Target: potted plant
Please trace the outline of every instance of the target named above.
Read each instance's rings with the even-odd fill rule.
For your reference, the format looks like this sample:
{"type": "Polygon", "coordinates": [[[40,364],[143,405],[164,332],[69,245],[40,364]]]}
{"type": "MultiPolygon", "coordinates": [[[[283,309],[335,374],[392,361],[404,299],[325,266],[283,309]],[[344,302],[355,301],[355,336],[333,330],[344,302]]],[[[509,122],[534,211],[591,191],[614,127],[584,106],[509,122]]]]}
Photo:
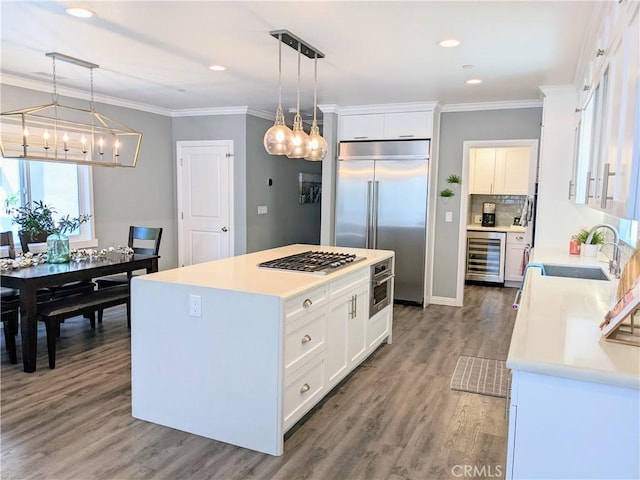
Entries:
{"type": "Polygon", "coordinates": [[[55,208],[47,205],[42,201],[34,201],[20,207],[7,208],[7,212],[13,219],[13,223],[18,224],[22,235],[27,235],[27,242],[40,243],[47,241],[47,263],[64,263],[70,261],[69,246],[69,241],[66,234],[71,232],[90,219],[90,215],[82,214],[77,217],[72,218],[68,215],[62,217],[56,222],[53,217],[56,212],[55,208]]]}
{"type": "Polygon", "coordinates": [[[597,256],[598,246],[605,244],[605,234],[598,230],[595,231],[589,244],[586,244],[587,240],[589,236],[589,230],[583,228],[576,234],[571,238],[581,243],[582,245],[581,251],[584,256],[597,256]]]}

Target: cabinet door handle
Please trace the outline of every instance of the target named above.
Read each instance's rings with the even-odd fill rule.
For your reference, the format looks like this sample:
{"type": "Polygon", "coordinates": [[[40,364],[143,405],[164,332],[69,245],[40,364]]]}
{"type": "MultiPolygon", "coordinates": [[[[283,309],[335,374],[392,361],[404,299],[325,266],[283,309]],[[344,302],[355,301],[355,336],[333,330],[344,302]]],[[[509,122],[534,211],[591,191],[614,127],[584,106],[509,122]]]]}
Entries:
{"type": "Polygon", "coordinates": [[[610,163],[605,163],[604,166],[603,178],[602,189],[601,208],[606,209],[607,207],[607,200],[613,200],[613,197],[608,196],[609,177],[615,176],[615,172],[610,172],[610,163]]]}
{"type": "Polygon", "coordinates": [[[569,180],[568,196],[568,200],[571,200],[572,196],[573,182],[572,180],[569,180]]]}
{"type": "Polygon", "coordinates": [[[310,386],[307,382],[300,387],[300,394],[304,394],[306,392],[310,390],[310,386]]]}
{"type": "Polygon", "coordinates": [[[591,177],[591,171],[587,171],[587,181],[585,195],[585,203],[587,203],[588,205],[589,198],[593,198],[593,197],[590,193],[591,182],[595,180],[596,179],[591,177]]]}
{"type": "Polygon", "coordinates": [[[313,339],[307,334],[306,334],[302,337],[301,342],[303,344],[310,342],[313,339]]]}
{"type": "Polygon", "coordinates": [[[356,293],[353,297],[353,317],[351,318],[356,318],[357,316],[357,295],[356,293]]]}
{"type": "Polygon", "coordinates": [[[517,236],[516,239],[518,240],[522,240],[525,238],[522,236],[517,236]]]}
{"type": "Polygon", "coordinates": [[[354,136],[353,138],[357,140],[362,139],[367,139],[370,137],[366,136],[354,136]]]}
{"type": "Polygon", "coordinates": [[[402,138],[411,138],[415,136],[412,134],[403,134],[405,135],[400,135],[397,137],[402,138]]]}
{"type": "Polygon", "coordinates": [[[311,306],[313,302],[312,301],[312,300],[308,298],[304,300],[302,306],[303,304],[303,308],[307,308],[311,306]]]}

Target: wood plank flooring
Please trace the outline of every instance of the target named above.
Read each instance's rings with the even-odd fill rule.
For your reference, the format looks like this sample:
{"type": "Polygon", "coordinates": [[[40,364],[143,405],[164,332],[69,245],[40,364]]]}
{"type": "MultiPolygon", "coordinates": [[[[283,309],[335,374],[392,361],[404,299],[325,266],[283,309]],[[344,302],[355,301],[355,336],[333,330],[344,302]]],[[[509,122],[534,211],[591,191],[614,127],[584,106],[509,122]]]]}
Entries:
{"type": "Polygon", "coordinates": [[[1,362],[1,479],[207,479],[420,480],[460,478],[465,464],[476,468],[475,478],[504,476],[507,428],[504,399],[450,390],[449,383],[459,355],[506,359],[515,313],[511,308],[516,289],[467,285],[464,308],[430,306],[425,309],[396,305],[392,345],[383,345],[287,434],[284,456],[273,457],[131,418],[130,361],[130,336],[123,306],[105,311],[104,323],[93,332],[84,318],[69,319],[62,327],[55,370],[47,369],[45,331],[39,331],[37,372],[25,375],[21,365],[10,365],[3,340],[1,362]]]}

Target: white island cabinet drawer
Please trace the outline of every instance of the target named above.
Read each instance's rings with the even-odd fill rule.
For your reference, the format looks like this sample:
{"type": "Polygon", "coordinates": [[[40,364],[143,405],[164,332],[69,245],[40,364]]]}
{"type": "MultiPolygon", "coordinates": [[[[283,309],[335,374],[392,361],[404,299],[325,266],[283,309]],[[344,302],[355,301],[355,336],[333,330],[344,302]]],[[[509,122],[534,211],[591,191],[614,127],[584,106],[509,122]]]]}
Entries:
{"type": "Polygon", "coordinates": [[[299,363],[319,352],[325,348],[326,331],[327,321],[327,308],[322,308],[288,323],[285,327],[285,343],[284,347],[285,369],[286,374],[299,363]]]}
{"type": "Polygon", "coordinates": [[[368,283],[370,279],[370,268],[360,269],[358,272],[346,276],[338,280],[333,281],[330,285],[330,299],[333,300],[354,289],[361,283],[368,283]]]}
{"type": "Polygon", "coordinates": [[[284,399],[283,403],[284,411],[284,429],[285,431],[304,415],[321,397],[324,391],[324,368],[325,360],[324,355],[319,355],[302,368],[285,377],[284,399]]]}
{"type": "Polygon", "coordinates": [[[288,322],[302,315],[312,312],[326,303],[328,299],[328,285],[325,285],[296,296],[290,299],[285,302],[285,315],[288,322]]]}

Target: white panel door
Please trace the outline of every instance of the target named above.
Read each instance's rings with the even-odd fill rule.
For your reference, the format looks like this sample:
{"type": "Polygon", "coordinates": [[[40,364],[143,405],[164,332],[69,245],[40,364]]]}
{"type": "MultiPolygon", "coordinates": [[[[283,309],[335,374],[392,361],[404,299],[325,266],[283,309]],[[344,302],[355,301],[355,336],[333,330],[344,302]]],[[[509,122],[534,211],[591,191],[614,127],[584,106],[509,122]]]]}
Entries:
{"type": "Polygon", "coordinates": [[[178,158],[179,257],[179,264],[183,266],[216,260],[228,257],[232,254],[231,212],[232,206],[232,151],[233,145],[231,141],[212,141],[210,142],[178,142],[177,150],[178,158]]]}

